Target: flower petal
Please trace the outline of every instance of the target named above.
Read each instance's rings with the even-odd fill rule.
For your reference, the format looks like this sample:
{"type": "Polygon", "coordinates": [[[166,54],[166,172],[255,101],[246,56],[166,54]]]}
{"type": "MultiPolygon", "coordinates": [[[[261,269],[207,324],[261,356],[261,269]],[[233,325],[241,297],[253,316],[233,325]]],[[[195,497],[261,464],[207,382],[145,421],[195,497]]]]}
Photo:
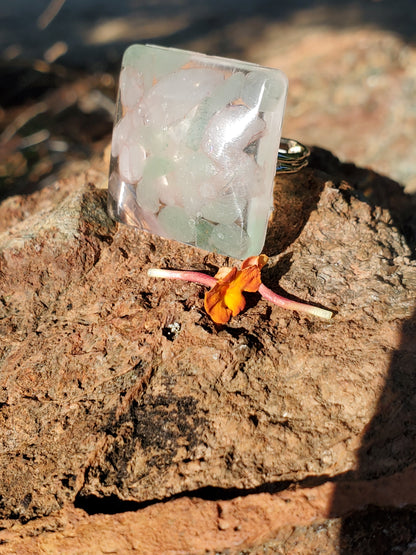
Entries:
{"type": "Polygon", "coordinates": [[[227,289],[224,296],[224,302],[226,306],[230,309],[233,316],[235,316],[241,312],[244,308],[246,303],[245,299],[242,293],[242,290],[238,283],[233,282],[227,289]]]}
{"type": "Polygon", "coordinates": [[[205,293],[204,302],[204,306],[207,313],[216,324],[224,324],[228,322],[231,316],[232,312],[225,304],[224,299],[229,285],[218,282],[211,290],[205,293]]]}
{"type": "Polygon", "coordinates": [[[239,283],[242,291],[253,292],[257,291],[261,284],[261,275],[260,270],[258,266],[248,266],[240,271],[239,274],[234,281],[239,283]]]}
{"type": "Polygon", "coordinates": [[[260,274],[260,269],[256,266],[252,266],[238,272],[236,277],[228,286],[225,292],[224,301],[226,306],[232,311],[232,315],[235,316],[244,309],[246,302],[243,295],[243,291],[253,292],[257,291],[261,283],[260,274]]]}
{"type": "Polygon", "coordinates": [[[222,281],[228,283],[234,278],[238,270],[234,267],[230,268],[231,267],[221,267],[218,271],[216,275],[214,276],[216,280],[222,281]]]}
{"type": "Polygon", "coordinates": [[[264,254],[260,254],[262,255],[254,256],[250,257],[243,261],[241,268],[243,269],[247,267],[253,266],[257,266],[261,269],[267,264],[268,260],[268,256],[264,254]]]}

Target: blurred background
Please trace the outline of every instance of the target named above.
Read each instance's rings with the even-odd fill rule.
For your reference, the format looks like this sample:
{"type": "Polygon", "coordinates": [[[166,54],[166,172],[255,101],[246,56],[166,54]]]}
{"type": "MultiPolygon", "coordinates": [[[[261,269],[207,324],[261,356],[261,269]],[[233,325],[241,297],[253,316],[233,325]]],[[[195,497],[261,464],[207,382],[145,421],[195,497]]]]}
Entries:
{"type": "Polygon", "coordinates": [[[410,192],[416,192],[416,159],[414,147],[416,132],[416,8],[414,0],[209,0],[14,0],[0,4],[1,83],[0,96],[0,198],[52,185],[57,178],[89,168],[93,160],[105,180],[106,169],[101,157],[110,139],[119,67],[123,51],[131,43],[146,42],[183,48],[250,61],[282,69],[290,80],[283,134],[326,149],[341,159],[389,176],[399,182],[410,192]]]}

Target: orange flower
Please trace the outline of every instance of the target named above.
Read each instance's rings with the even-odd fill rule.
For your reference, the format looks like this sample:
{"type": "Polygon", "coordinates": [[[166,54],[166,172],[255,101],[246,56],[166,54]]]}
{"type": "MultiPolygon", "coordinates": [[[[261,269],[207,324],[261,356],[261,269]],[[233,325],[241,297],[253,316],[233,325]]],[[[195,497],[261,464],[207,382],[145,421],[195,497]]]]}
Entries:
{"type": "Polygon", "coordinates": [[[265,254],[248,258],[242,264],[241,270],[237,270],[235,267],[231,268],[224,267],[219,270],[215,276],[217,283],[205,294],[204,305],[206,311],[215,323],[220,324],[224,324],[228,322],[231,316],[236,316],[244,309],[246,302],[242,292],[257,292],[261,284],[260,269],[267,263],[268,258],[265,254]]]}

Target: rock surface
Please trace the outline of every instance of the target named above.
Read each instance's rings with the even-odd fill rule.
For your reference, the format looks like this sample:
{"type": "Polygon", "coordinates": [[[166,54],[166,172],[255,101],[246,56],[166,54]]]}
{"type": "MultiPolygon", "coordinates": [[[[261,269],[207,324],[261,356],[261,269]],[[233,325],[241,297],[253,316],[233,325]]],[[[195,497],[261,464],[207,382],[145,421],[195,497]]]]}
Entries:
{"type": "MultiPolygon", "coordinates": [[[[178,543],[171,548],[194,552],[248,549],[273,539],[275,552],[284,548],[282,541],[295,528],[338,516],[369,503],[382,506],[415,505],[414,480],[416,428],[415,408],[415,317],[416,265],[411,255],[415,244],[414,206],[397,184],[368,171],[341,164],[327,152],[315,150],[310,167],[295,175],[280,178],[276,186],[276,210],[270,225],[266,250],[272,260],[263,272],[264,282],[276,291],[337,311],[329,323],[281,310],[251,295],[246,311],[224,327],[216,327],[203,312],[203,288],[194,284],[152,280],[145,275],[148,267],[187,268],[213,272],[230,260],[115,224],[106,216],[105,192],[88,185],[70,194],[56,207],[41,194],[40,211],[23,218],[24,205],[34,199],[14,200],[23,212],[14,225],[0,235],[1,304],[0,309],[0,509],[4,552],[34,553],[45,540],[69,553],[87,553],[92,547],[106,551],[92,532],[94,525],[113,531],[116,544],[126,525],[136,538],[147,514],[161,516],[154,529],[177,529],[176,513],[216,533],[195,546],[178,543]],[[286,493],[305,500],[298,521],[291,514],[267,528],[262,520],[269,502],[276,505],[265,522],[272,523],[286,493]],[[221,499],[227,499],[254,531],[238,533],[239,522],[222,517],[221,499]],[[374,484],[368,495],[350,495],[351,502],[343,502],[356,478],[374,484]],[[398,499],[377,492],[384,483],[403,487],[398,499]],[[323,505],[309,513],[308,490],[323,498],[323,505]],[[58,542],[85,533],[83,548],[58,542]],[[171,499],[172,510],[164,512],[165,503],[145,507],[154,501],[171,499]],[[55,533],[45,538],[29,539],[46,529],[55,533]],[[93,515],[119,511],[120,516],[93,515]],[[402,470],[405,478],[396,480],[394,475],[402,470]]],[[[114,552],[126,553],[141,549],[130,542],[114,552]]],[[[158,552],[165,549],[162,534],[158,552]]],[[[340,529],[336,521],[327,528],[340,529]]]]}
{"type": "MultiPolygon", "coordinates": [[[[339,532],[339,518],[326,518],[362,507],[369,503],[383,505],[416,503],[416,471],[389,479],[341,484],[327,483],[316,487],[285,491],[275,494],[259,493],[229,500],[209,500],[185,497],[146,507],[140,510],[123,512],[117,515],[101,514],[86,515],[82,510],[67,506],[53,516],[39,519],[24,526],[16,525],[10,530],[4,533],[2,539],[7,542],[1,552],[5,554],[56,553],[90,553],[93,546],[96,553],[204,553],[208,552],[241,553],[259,553],[256,546],[263,543],[263,552],[270,553],[333,553],[337,551],[337,536],[339,532]],[[344,499],[335,508],[330,505],[335,492],[344,499]],[[51,531],[57,529],[57,533],[38,534],[41,528],[51,531]],[[404,483],[413,485],[410,489],[402,487],[404,483]],[[26,537],[21,538],[22,531],[26,537]]],[[[409,508],[406,515],[410,521],[409,531],[416,531],[416,527],[410,520],[416,513],[409,508]]],[[[378,543],[373,541],[371,549],[378,543]]]]}

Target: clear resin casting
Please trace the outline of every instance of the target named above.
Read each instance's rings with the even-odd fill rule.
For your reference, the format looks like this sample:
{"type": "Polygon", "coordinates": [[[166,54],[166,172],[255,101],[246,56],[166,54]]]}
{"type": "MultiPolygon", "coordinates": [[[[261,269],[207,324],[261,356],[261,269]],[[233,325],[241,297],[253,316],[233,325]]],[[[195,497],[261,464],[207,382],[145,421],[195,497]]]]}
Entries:
{"type": "Polygon", "coordinates": [[[268,220],[273,204],[273,187],[288,80],[281,71],[261,67],[253,64],[179,50],[146,45],[133,45],[127,49],[123,58],[116,118],[113,134],[109,187],[109,211],[113,218],[164,237],[242,259],[260,253],[264,244],[268,220]]]}

